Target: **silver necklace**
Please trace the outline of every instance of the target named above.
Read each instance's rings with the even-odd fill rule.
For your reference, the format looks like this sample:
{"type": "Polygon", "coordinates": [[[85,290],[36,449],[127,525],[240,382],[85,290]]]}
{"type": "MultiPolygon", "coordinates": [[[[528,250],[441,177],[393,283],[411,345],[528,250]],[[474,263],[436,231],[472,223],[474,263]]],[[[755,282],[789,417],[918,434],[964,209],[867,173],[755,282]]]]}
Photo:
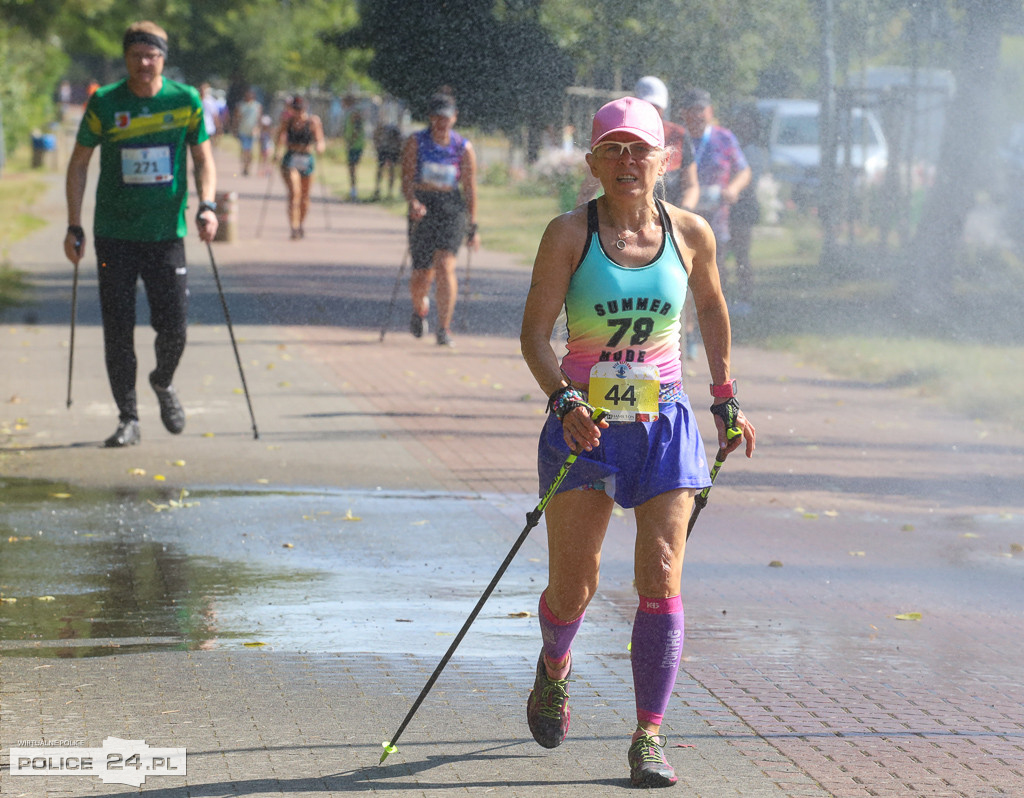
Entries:
{"type": "Polygon", "coordinates": [[[634,238],[638,236],[648,225],[646,225],[635,231],[630,231],[628,230],[622,233],[617,233],[617,239],[614,246],[620,251],[625,249],[626,243],[625,237],[634,238]]]}

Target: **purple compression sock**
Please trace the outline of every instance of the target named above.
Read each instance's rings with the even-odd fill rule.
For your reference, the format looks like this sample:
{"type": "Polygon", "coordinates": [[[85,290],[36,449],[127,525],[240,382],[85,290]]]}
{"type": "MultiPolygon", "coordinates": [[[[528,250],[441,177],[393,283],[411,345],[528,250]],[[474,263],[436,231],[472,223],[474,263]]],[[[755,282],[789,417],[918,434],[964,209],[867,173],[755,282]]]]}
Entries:
{"type": "Polygon", "coordinates": [[[640,596],[632,634],[631,653],[638,721],[661,725],[675,682],[682,654],[684,634],[684,612],[680,596],[653,599],[640,596]]]}
{"type": "Polygon", "coordinates": [[[553,663],[561,662],[566,656],[570,649],[572,642],[584,619],[585,611],[576,619],[569,621],[558,619],[546,604],[546,591],[541,596],[539,604],[539,618],[543,641],[544,652],[548,662],[553,663]]]}

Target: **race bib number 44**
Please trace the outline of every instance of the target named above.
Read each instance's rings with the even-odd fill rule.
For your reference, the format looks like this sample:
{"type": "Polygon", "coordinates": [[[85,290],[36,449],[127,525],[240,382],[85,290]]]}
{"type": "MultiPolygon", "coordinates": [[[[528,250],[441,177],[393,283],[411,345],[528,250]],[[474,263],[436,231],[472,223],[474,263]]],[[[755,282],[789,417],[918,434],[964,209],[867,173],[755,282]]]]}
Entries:
{"type": "Polygon", "coordinates": [[[658,406],[660,384],[658,367],[651,365],[605,362],[596,364],[591,370],[588,395],[590,403],[609,410],[607,421],[654,421],[659,417],[658,406]]]}
{"type": "Polygon", "coordinates": [[[150,185],[167,183],[171,182],[173,175],[171,152],[169,146],[152,146],[154,147],[134,148],[130,147],[122,148],[121,153],[122,179],[125,184],[134,185],[150,185]]]}

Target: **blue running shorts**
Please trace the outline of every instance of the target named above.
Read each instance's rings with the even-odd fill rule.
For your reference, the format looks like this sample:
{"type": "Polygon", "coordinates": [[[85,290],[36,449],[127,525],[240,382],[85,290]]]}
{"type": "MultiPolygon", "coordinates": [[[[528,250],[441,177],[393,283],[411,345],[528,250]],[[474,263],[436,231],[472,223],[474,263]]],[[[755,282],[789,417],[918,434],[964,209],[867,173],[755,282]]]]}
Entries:
{"type": "MultiPolygon", "coordinates": [[[[709,467],[702,440],[687,397],[683,394],[679,400],[659,403],[659,418],[652,422],[618,422],[601,431],[600,445],[592,451],[580,454],[557,492],[582,488],[604,489],[622,508],[633,508],[662,493],[681,488],[702,489],[710,485],[709,467]]],[[[571,452],[564,441],[561,422],[551,413],[542,429],[538,449],[539,496],[543,496],[571,452]]]]}

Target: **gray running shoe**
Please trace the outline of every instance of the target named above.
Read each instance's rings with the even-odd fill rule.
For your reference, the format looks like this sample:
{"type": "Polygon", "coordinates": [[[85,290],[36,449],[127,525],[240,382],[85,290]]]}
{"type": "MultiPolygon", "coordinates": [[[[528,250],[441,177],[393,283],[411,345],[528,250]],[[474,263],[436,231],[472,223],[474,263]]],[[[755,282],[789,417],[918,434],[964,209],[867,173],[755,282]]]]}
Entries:
{"type": "Polygon", "coordinates": [[[157,386],[153,381],[153,373],[149,377],[151,386],[156,394],[160,408],[161,419],[166,429],[173,434],[180,434],[185,426],[185,414],[173,386],[168,386],[164,388],[157,386]]]}
{"type": "Polygon", "coordinates": [[[141,435],[138,422],[134,420],[129,420],[120,422],[114,434],[104,441],[104,448],[120,448],[139,444],[141,440],[141,435]]]}
{"type": "Polygon", "coordinates": [[[442,329],[437,332],[436,338],[438,346],[454,347],[454,342],[449,331],[445,329],[442,329]]]}
{"type": "Polygon", "coordinates": [[[411,317],[410,326],[410,330],[413,336],[417,338],[422,337],[424,330],[424,318],[417,314],[413,313],[411,317]]]}
{"type": "Polygon", "coordinates": [[[663,750],[668,740],[662,735],[651,735],[644,733],[630,746],[628,753],[628,762],[630,766],[630,782],[635,787],[670,787],[678,781],[674,770],[667,761],[663,750]]]}
{"type": "Polygon", "coordinates": [[[534,686],[528,698],[527,713],[528,725],[535,740],[544,748],[554,748],[560,745],[567,735],[570,719],[569,698],[567,690],[570,672],[565,679],[557,680],[548,677],[542,650],[538,661],[534,686]]]}

